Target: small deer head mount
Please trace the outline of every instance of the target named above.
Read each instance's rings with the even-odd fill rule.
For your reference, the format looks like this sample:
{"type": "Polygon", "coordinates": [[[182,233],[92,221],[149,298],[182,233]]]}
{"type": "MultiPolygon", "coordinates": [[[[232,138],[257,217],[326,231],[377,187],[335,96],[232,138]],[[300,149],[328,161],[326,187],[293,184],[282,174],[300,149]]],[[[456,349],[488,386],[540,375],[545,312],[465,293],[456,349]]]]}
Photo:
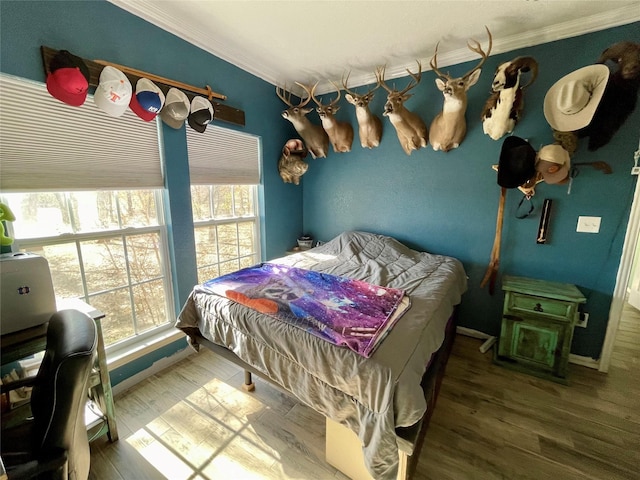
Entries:
{"type": "Polygon", "coordinates": [[[381,86],[388,92],[387,101],[384,108],[383,116],[388,116],[390,121],[396,130],[397,135],[401,145],[407,155],[411,155],[412,151],[426,146],[428,141],[428,130],[423,120],[417,115],[406,108],[403,103],[412,96],[408,92],[420,82],[421,78],[421,63],[417,60],[418,68],[418,73],[414,74],[408,68],[407,71],[413,80],[401,91],[389,88],[384,82],[385,68],[380,66],[376,71],[377,82],[381,86]]]}
{"type": "Polygon", "coordinates": [[[490,54],[492,47],[492,37],[489,29],[485,26],[489,39],[489,43],[486,54],[479,42],[473,39],[466,44],[470,50],[477,53],[481,56],[480,62],[471,70],[461,77],[455,78],[441,72],[437,66],[437,44],[434,55],[430,63],[431,68],[440,77],[435,80],[438,89],[444,94],[444,104],[442,112],[435,117],[430,126],[430,133],[429,140],[434,150],[442,150],[446,152],[459,146],[466,135],[466,121],[465,116],[467,105],[467,90],[478,81],[481,72],[481,68],[490,54]]]}
{"type": "Polygon", "coordinates": [[[382,134],[382,123],[379,117],[373,114],[369,108],[369,103],[373,98],[375,90],[381,86],[379,82],[373,87],[363,94],[359,94],[354,91],[348,89],[348,83],[349,73],[345,79],[342,79],[342,85],[346,93],[345,97],[347,101],[355,107],[359,130],[359,137],[362,148],[374,148],[379,146],[382,134]]]}
{"type": "Polygon", "coordinates": [[[306,90],[308,95],[313,99],[317,106],[316,110],[321,120],[322,125],[328,136],[333,148],[334,152],[350,152],[354,135],[353,128],[349,123],[337,120],[334,116],[340,107],[338,103],[341,97],[340,88],[335,83],[331,82],[337,91],[338,96],[327,105],[323,105],[322,102],[317,99],[314,94],[317,83],[309,90],[303,84],[298,84],[306,90]]]}
{"type": "MultiPolygon", "coordinates": [[[[323,158],[327,156],[329,140],[327,134],[321,126],[312,124],[313,123],[305,116],[313,110],[309,108],[303,108],[308,104],[311,99],[310,95],[300,101],[299,105],[293,105],[290,99],[291,93],[287,91],[285,85],[284,89],[276,87],[276,93],[281,100],[289,107],[281,113],[283,117],[291,122],[298,133],[306,143],[307,147],[313,158],[323,158]]],[[[306,86],[304,91],[308,91],[306,86]]]]}

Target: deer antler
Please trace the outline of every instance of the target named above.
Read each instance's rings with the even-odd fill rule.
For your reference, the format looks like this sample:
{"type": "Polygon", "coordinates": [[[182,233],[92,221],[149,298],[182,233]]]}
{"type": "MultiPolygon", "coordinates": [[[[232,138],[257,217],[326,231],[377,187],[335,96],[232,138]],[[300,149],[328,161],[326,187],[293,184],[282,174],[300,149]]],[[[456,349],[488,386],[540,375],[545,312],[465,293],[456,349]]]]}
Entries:
{"type": "Polygon", "coordinates": [[[381,66],[383,67],[377,67],[375,73],[378,85],[383,87],[388,93],[392,93],[394,91],[388,87],[384,81],[384,78],[386,66],[381,66]]]}
{"type": "Polygon", "coordinates": [[[434,54],[430,62],[430,65],[433,71],[441,78],[447,80],[447,81],[452,79],[452,77],[448,74],[443,74],[437,67],[437,54],[439,43],[440,42],[437,42],[434,54]]]}
{"type": "Polygon", "coordinates": [[[416,61],[418,65],[418,72],[417,74],[413,74],[408,68],[406,70],[409,74],[415,81],[415,83],[414,84],[412,80],[400,93],[399,91],[399,95],[403,95],[411,89],[415,87],[420,82],[422,73],[421,68],[421,63],[418,59],[416,61]]]}
{"type": "MultiPolygon", "coordinates": [[[[418,73],[416,74],[412,73],[408,68],[406,70],[409,74],[415,81],[411,81],[402,91],[398,92],[398,95],[401,96],[413,88],[420,82],[422,73],[421,68],[421,62],[417,60],[418,68],[418,73]]],[[[385,66],[376,68],[376,76],[378,85],[383,87],[387,92],[392,93],[396,90],[395,89],[391,89],[384,83],[385,66]]]]}
{"type": "Polygon", "coordinates": [[[466,78],[472,74],[472,73],[481,68],[486,61],[491,51],[492,47],[492,37],[491,33],[485,25],[486,32],[487,30],[489,40],[489,44],[487,52],[485,53],[482,48],[479,42],[474,39],[470,39],[476,46],[471,45],[468,41],[467,44],[468,48],[482,56],[481,60],[478,65],[464,75],[462,78],[466,78]]]}
{"type": "MultiPolygon", "coordinates": [[[[297,107],[298,108],[304,107],[311,99],[311,95],[304,99],[301,99],[300,103],[295,107],[291,102],[291,93],[286,88],[286,83],[284,88],[276,87],[276,91],[277,95],[288,107],[293,108],[297,107]],[[286,93],[286,96],[282,93],[286,93]]],[[[297,82],[294,82],[300,86],[308,93],[310,93],[305,86],[297,82]]]]}
{"type": "MultiPolygon", "coordinates": [[[[316,88],[319,82],[318,82],[310,89],[306,86],[302,84],[295,82],[300,86],[306,91],[316,104],[319,107],[323,107],[322,102],[317,99],[314,94],[316,88]]],[[[332,81],[328,81],[336,88],[338,94],[337,98],[330,102],[328,106],[334,106],[339,100],[341,98],[340,87],[332,81]]]]}
{"type": "MultiPolygon", "coordinates": [[[[347,76],[345,80],[344,75],[341,80],[343,88],[345,91],[353,96],[357,96],[358,94],[353,91],[348,89],[348,80],[350,75],[350,71],[347,75],[347,76]]],[[[362,94],[367,95],[375,90],[380,87],[380,82],[378,81],[375,87],[372,88],[368,90],[366,94],[362,94]]]]}
{"type": "Polygon", "coordinates": [[[336,90],[338,94],[336,98],[332,101],[331,101],[329,105],[332,106],[336,105],[340,99],[341,97],[340,86],[333,82],[334,81],[329,80],[329,82],[333,85],[336,90]]]}
{"type": "Polygon", "coordinates": [[[316,104],[321,105],[317,100],[314,95],[315,90],[318,84],[318,82],[317,82],[311,87],[306,85],[299,82],[294,82],[299,86],[307,93],[307,97],[305,103],[302,105],[306,105],[312,98],[316,104]]]}

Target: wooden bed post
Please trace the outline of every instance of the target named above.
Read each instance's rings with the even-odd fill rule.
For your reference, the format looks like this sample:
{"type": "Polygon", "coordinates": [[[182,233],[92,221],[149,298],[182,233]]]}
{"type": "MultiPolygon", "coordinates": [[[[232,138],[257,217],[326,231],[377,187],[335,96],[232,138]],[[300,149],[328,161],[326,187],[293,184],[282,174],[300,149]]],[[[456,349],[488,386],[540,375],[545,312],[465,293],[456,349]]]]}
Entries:
{"type": "Polygon", "coordinates": [[[246,370],[244,372],[245,381],[242,387],[245,391],[249,392],[255,390],[255,385],[252,380],[252,375],[250,371],[246,370]]]}

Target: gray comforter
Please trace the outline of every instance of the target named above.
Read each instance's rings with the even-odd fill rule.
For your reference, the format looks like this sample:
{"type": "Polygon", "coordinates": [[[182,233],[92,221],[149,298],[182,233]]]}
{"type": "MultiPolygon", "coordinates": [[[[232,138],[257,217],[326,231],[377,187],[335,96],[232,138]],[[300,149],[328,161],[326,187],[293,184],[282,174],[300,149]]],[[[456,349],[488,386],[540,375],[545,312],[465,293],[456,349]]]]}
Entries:
{"type": "Polygon", "coordinates": [[[335,421],[347,426],[357,434],[362,442],[366,467],[376,480],[396,479],[398,464],[398,451],[395,428],[411,426],[421,419],[427,408],[420,382],[431,356],[442,344],[446,324],[467,286],[465,272],[460,262],[454,258],[414,251],[390,237],[362,232],[346,232],[318,248],[270,261],[362,280],[373,284],[403,289],[411,298],[411,305],[371,357],[367,359],[346,348],[335,346],[301,330],[209,292],[196,286],[184,306],[175,326],[188,332],[195,326],[206,338],[233,351],[239,358],[270,377],[302,402],[335,421]]]}

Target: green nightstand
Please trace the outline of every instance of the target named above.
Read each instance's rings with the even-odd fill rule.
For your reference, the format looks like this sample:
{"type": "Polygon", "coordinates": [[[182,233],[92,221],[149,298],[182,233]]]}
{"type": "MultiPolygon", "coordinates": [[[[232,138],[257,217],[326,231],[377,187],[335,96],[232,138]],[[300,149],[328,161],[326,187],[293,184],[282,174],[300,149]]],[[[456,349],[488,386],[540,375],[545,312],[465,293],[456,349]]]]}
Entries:
{"type": "Polygon", "coordinates": [[[503,276],[503,289],[505,293],[500,337],[497,348],[494,348],[494,362],[500,365],[537,376],[566,384],[569,356],[574,327],[578,317],[578,307],[587,300],[575,285],[511,276],[503,276]]]}

